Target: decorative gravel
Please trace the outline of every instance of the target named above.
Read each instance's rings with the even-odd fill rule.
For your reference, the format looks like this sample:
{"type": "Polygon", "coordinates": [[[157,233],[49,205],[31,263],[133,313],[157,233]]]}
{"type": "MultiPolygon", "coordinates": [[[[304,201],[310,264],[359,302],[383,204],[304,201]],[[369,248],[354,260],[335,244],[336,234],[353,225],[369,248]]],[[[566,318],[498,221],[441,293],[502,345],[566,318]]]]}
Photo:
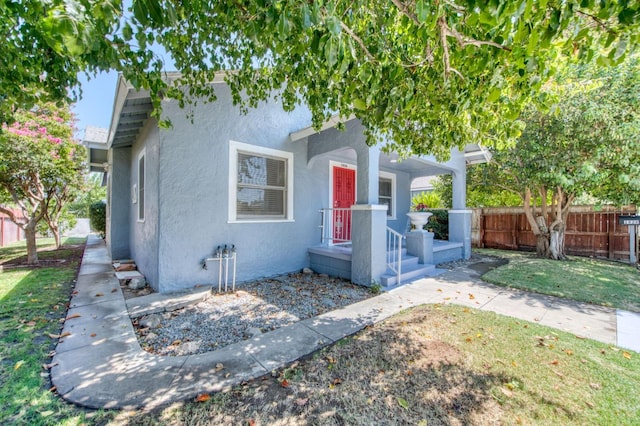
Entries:
{"type": "Polygon", "coordinates": [[[308,274],[290,274],[284,276],[247,283],[237,288],[235,293],[215,293],[206,300],[195,305],[175,311],[162,314],[153,314],[133,321],[141,346],[146,350],[155,354],[175,356],[208,352],[273,330],[374,296],[368,288],[351,284],[349,281],[324,275],[308,274]]]}

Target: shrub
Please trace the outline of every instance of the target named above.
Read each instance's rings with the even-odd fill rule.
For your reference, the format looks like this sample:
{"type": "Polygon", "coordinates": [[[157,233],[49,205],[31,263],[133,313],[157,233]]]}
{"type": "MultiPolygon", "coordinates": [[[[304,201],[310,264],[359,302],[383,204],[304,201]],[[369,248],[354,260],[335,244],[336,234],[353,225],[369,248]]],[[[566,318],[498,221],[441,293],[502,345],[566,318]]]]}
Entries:
{"type": "Polygon", "coordinates": [[[91,228],[94,232],[98,232],[103,239],[106,234],[106,203],[103,201],[99,201],[91,204],[89,210],[90,220],[90,224],[91,228]]]}
{"type": "Polygon", "coordinates": [[[429,230],[435,234],[433,238],[443,240],[448,240],[448,210],[429,210],[433,215],[429,219],[428,223],[425,225],[425,229],[429,230]]]}

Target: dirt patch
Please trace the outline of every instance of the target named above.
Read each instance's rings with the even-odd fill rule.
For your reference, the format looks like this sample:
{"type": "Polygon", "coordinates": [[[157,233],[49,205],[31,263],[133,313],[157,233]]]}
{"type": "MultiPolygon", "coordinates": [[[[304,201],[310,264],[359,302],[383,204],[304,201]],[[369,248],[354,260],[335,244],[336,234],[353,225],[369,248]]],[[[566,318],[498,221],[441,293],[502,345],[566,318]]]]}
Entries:
{"type": "Polygon", "coordinates": [[[481,261],[474,263],[469,263],[468,268],[476,272],[480,276],[481,276],[492,270],[509,263],[508,259],[493,258],[495,259],[481,261]]]}
{"type": "Polygon", "coordinates": [[[84,244],[78,245],[64,245],[58,249],[54,247],[38,248],[38,257],[39,261],[37,265],[28,264],[28,260],[27,256],[23,256],[5,261],[0,261],[0,271],[25,268],[34,269],[63,266],[67,264],[78,264],[82,259],[84,251],[84,244]]]}
{"type": "Polygon", "coordinates": [[[358,333],[270,375],[244,383],[228,392],[212,395],[207,403],[189,404],[175,413],[181,417],[171,417],[170,410],[152,412],[147,416],[136,416],[127,419],[127,424],[221,424],[284,425],[444,425],[499,424],[503,414],[502,408],[492,396],[492,388],[505,381],[504,377],[489,371],[479,373],[469,368],[461,350],[444,340],[441,333],[447,333],[446,324],[457,320],[454,314],[434,306],[423,306],[405,312],[385,322],[369,327],[358,333]]]}

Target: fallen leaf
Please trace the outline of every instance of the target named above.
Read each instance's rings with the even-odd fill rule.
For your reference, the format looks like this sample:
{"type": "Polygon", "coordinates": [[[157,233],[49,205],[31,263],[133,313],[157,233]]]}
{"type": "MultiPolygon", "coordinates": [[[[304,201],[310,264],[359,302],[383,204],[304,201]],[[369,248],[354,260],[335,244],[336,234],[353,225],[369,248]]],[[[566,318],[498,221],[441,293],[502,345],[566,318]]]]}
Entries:
{"type": "Polygon", "coordinates": [[[61,334],[60,333],[60,338],[62,338],[67,337],[71,335],[71,332],[67,331],[66,331],[61,334]]]}
{"type": "Polygon", "coordinates": [[[256,424],[255,420],[254,419],[250,419],[247,421],[247,425],[250,426],[255,426],[256,424]]]}
{"type": "Polygon", "coordinates": [[[78,313],[76,313],[74,314],[67,317],[66,316],[66,320],[68,320],[81,317],[82,316],[78,313]]]}
{"type": "Polygon", "coordinates": [[[31,327],[36,325],[36,321],[30,321],[26,323],[26,325],[31,327]]]}
{"type": "Polygon", "coordinates": [[[554,365],[558,365],[559,363],[560,362],[556,359],[555,358],[552,362],[551,360],[551,364],[554,365]]]}
{"type": "Polygon", "coordinates": [[[308,398],[300,398],[296,399],[296,404],[299,406],[303,406],[307,404],[308,400],[308,398]]]}
{"type": "Polygon", "coordinates": [[[566,352],[565,353],[568,355],[572,355],[574,354],[573,350],[568,349],[564,351],[566,352]]]}
{"type": "Polygon", "coordinates": [[[97,293],[96,292],[95,297],[101,297],[105,295],[102,293],[97,293]]]}
{"type": "Polygon", "coordinates": [[[224,369],[224,365],[221,363],[217,363],[215,367],[216,369],[216,371],[220,371],[220,370],[224,369]]]}
{"type": "Polygon", "coordinates": [[[475,296],[473,294],[469,293],[469,299],[471,300],[475,299],[475,296]]]}
{"type": "Polygon", "coordinates": [[[48,390],[51,392],[55,392],[57,390],[57,386],[53,386],[48,390]]]}
{"type": "Polygon", "coordinates": [[[56,339],[60,338],[60,335],[58,334],[47,333],[48,337],[53,338],[51,339],[56,339]]]}
{"type": "Polygon", "coordinates": [[[466,340],[466,342],[472,342],[472,338],[470,337],[468,337],[464,340],[466,340]]]}
{"type": "Polygon", "coordinates": [[[609,349],[614,350],[612,351],[617,352],[621,349],[614,347],[610,346],[609,349]]]}
{"type": "Polygon", "coordinates": [[[58,365],[58,362],[53,362],[55,363],[45,364],[42,365],[44,369],[48,370],[58,365]]]}
{"type": "Polygon", "coordinates": [[[281,386],[287,388],[285,387],[289,387],[289,382],[285,379],[283,379],[280,383],[281,386]]]}
{"type": "Polygon", "coordinates": [[[597,390],[601,389],[601,384],[597,383],[590,383],[590,387],[595,390],[597,390]]]}
{"type": "Polygon", "coordinates": [[[16,370],[20,368],[24,363],[24,361],[23,360],[19,360],[14,366],[14,370],[16,370]]]}
{"type": "Polygon", "coordinates": [[[338,361],[336,359],[329,355],[327,355],[326,358],[327,361],[332,364],[334,364],[338,361]]]}
{"type": "Polygon", "coordinates": [[[438,288],[437,290],[438,292],[442,292],[444,291],[440,288],[438,288]]]}
{"type": "Polygon", "coordinates": [[[91,332],[90,337],[96,337],[96,333],[92,333],[91,332]]]}
{"type": "Polygon", "coordinates": [[[516,367],[518,365],[516,361],[512,361],[512,366],[516,367]]]}
{"type": "Polygon", "coordinates": [[[209,400],[210,399],[210,395],[208,393],[205,393],[197,395],[196,400],[196,402],[205,402],[209,400]]]}
{"type": "Polygon", "coordinates": [[[113,288],[111,291],[111,293],[113,293],[117,292],[117,288],[113,288]]]}
{"type": "Polygon", "coordinates": [[[624,358],[629,359],[631,359],[631,354],[628,352],[624,351],[623,354],[624,358]]]}
{"type": "Polygon", "coordinates": [[[224,377],[227,378],[231,376],[231,373],[226,373],[224,377]]]}
{"type": "Polygon", "coordinates": [[[594,407],[595,409],[595,405],[592,403],[588,401],[585,401],[585,403],[588,407],[593,409],[594,407]]]}
{"type": "Polygon", "coordinates": [[[406,373],[406,375],[413,375],[413,374],[412,370],[407,370],[406,373]]]}
{"type": "Polygon", "coordinates": [[[408,403],[405,399],[401,398],[397,398],[397,401],[400,406],[405,409],[407,409],[409,408],[409,404],[408,403]]]}

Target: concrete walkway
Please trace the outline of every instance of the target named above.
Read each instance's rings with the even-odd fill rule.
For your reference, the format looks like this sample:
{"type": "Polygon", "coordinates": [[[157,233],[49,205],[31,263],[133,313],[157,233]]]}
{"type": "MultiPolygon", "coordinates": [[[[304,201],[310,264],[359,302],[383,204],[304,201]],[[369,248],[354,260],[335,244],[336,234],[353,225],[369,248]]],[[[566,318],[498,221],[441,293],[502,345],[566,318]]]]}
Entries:
{"type": "Polygon", "coordinates": [[[496,287],[479,281],[479,273],[470,268],[460,268],[433,278],[423,279],[361,302],[204,354],[174,357],[154,355],[141,350],[129,317],[129,310],[137,313],[176,308],[185,303],[192,303],[202,297],[202,291],[183,295],[178,299],[157,294],[131,299],[128,307],[112,268],[110,257],[102,240],[90,234],[63,333],[69,333],[59,341],[51,370],[52,382],[64,399],[77,404],[94,408],[122,408],[153,407],[171,402],[193,398],[198,394],[222,391],[249,379],[257,378],[353,333],[368,325],[389,317],[406,308],[426,303],[453,303],[495,312],[553,327],[613,345],[617,345],[640,352],[640,315],[632,313],[496,287]]]}

